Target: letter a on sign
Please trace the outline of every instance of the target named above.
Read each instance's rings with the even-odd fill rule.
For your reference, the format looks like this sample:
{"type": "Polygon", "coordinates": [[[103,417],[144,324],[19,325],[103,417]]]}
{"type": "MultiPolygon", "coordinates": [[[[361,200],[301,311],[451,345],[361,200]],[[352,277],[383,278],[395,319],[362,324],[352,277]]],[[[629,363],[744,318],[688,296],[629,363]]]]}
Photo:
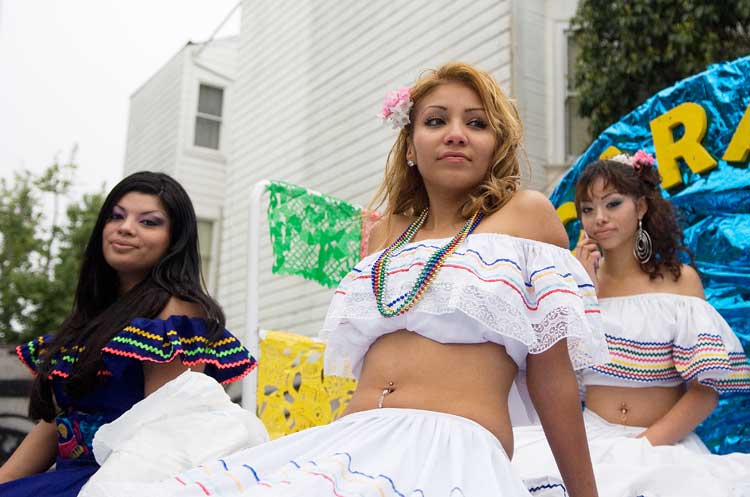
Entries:
{"type": "Polygon", "coordinates": [[[703,146],[701,142],[707,130],[707,118],[704,108],[697,104],[689,102],[680,105],[652,120],[650,124],[659,171],[662,177],[662,187],[667,189],[682,183],[678,160],[683,159],[694,173],[702,173],[716,166],[717,162],[703,146]],[[681,125],[684,127],[684,133],[676,142],[674,136],[674,129],[681,125]]]}
{"type": "Polygon", "coordinates": [[[730,162],[745,162],[750,154],[750,106],[749,104],[724,154],[723,160],[730,162]]]}

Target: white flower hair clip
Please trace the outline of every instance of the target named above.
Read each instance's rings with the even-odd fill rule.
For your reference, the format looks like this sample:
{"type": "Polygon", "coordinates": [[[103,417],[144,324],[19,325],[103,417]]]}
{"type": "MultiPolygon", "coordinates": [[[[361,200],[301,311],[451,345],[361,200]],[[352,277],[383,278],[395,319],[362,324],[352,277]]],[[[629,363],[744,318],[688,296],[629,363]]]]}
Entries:
{"type": "Polygon", "coordinates": [[[635,171],[639,171],[643,167],[651,168],[655,162],[654,156],[642,150],[637,150],[633,156],[623,153],[617,155],[609,159],[613,161],[625,164],[632,167],[635,171]]]}
{"type": "Polygon", "coordinates": [[[390,124],[393,129],[402,129],[410,123],[409,112],[413,105],[411,98],[411,89],[408,87],[402,87],[397,90],[387,92],[379,117],[386,123],[390,124]]]}

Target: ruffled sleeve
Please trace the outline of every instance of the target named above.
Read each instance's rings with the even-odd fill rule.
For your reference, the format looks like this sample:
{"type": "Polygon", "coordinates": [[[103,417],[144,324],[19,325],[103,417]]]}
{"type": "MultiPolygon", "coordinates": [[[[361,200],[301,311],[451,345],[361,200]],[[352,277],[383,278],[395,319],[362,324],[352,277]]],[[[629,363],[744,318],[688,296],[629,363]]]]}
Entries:
{"type": "Polygon", "coordinates": [[[543,352],[562,339],[566,338],[571,362],[575,370],[608,362],[609,356],[599,307],[594,286],[585,270],[579,262],[568,250],[538,242],[518,240],[524,247],[519,251],[526,256],[522,267],[523,288],[518,285],[517,292],[524,292],[523,304],[535,339],[529,344],[528,353],[535,354],[543,352]]]}
{"type": "MultiPolygon", "coordinates": [[[[378,254],[373,254],[362,260],[341,283],[335,292],[320,336],[326,340],[325,372],[329,375],[358,377],[368,349],[379,336],[398,330],[409,330],[440,343],[474,343],[491,342],[502,345],[521,370],[525,369],[527,355],[543,353],[561,340],[566,339],[572,365],[577,369],[608,362],[609,356],[594,287],[584,268],[566,249],[537,241],[491,233],[472,234],[447,260],[422,298],[408,312],[385,319],[378,311],[372,291],[371,270],[378,254]]],[[[414,242],[395,252],[390,261],[385,288],[385,300],[396,304],[410,292],[428,260],[448,239],[414,242]]]]}
{"type": "Polygon", "coordinates": [[[115,377],[127,367],[129,361],[135,360],[145,362],[166,363],[178,358],[186,366],[205,364],[204,372],[223,384],[237,381],[253,370],[257,362],[236,337],[225,329],[217,340],[208,340],[206,323],[202,319],[183,316],[172,316],[165,320],[140,318],[134,319],[102,349],[105,368],[115,377]]]}
{"type": "Polygon", "coordinates": [[[46,336],[41,336],[24,344],[18,345],[16,348],[16,353],[19,359],[30,371],[33,375],[37,375],[38,367],[44,355],[47,344],[51,339],[53,335],[44,335],[46,336]]]}
{"type": "Polygon", "coordinates": [[[750,365],[739,340],[722,316],[709,304],[704,300],[692,297],[683,300],[684,304],[679,307],[676,323],[677,328],[672,350],[673,361],[677,370],[685,381],[697,380],[702,384],[711,387],[721,394],[736,392],[750,393],[750,365]]]}

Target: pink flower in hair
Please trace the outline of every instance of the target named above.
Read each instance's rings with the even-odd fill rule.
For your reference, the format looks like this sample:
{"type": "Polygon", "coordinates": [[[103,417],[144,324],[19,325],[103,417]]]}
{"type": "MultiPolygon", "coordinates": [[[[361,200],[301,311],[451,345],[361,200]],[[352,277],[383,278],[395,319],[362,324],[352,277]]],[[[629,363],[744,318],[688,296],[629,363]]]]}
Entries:
{"type": "Polygon", "coordinates": [[[655,162],[654,156],[644,151],[639,149],[632,157],[632,165],[635,169],[639,169],[639,166],[653,166],[655,162]]]}
{"type": "Polygon", "coordinates": [[[410,94],[412,90],[408,87],[402,87],[396,90],[387,92],[381,111],[380,117],[385,122],[389,122],[393,129],[399,129],[403,128],[410,123],[409,112],[413,104],[410,94]]]}

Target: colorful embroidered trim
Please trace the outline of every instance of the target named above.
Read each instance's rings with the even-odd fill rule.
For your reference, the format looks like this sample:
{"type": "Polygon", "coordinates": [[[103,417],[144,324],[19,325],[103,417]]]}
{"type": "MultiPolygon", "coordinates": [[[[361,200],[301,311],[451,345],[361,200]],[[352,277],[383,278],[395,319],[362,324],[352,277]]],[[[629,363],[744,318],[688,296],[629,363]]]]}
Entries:
{"type": "MultiPolygon", "coordinates": [[[[171,316],[168,320],[136,318],[110,341],[102,350],[105,368],[100,371],[100,375],[112,376],[126,366],[123,359],[164,363],[169,362],[177,357],[188,367],[203,364],[207,365],[205,372],[224,384],[236,381],[244,377],[256,367],[257,362],[238,339],[225,330],[221,338],[210,342],[205,336],[206,330],[205,323],[199,319],[192,319],[182,316],[171,316]]],[[[21,361],[35,375],[45,352],[45,345],[51,339],[51,335],[38,338],[16,348],[16,353],[21,361]]],[[[52,359],[51,363],[53,367],[49,377],[57,376],[63,378],[69,377],[78,355],[83,348],[78,346],[62,348],[59,356],[52,359]]]]}
{"type": "Polygon", "coordinates": [[[674,364],[677,370],[686,381],[692,380],[702,374],[715,370],[731,371],[731,367],[722,338],[718,335],[703,333],[699,333],[695,344],[688,346],[673,345],[673,356],[674,364]]]}
{"type": "Polygon", "coordinates": [[[662,342],[643,342],[605,334],[612,362],[591,368],[598,373],[631,381],[652,383],[687,382],[696,379],[702,384],[712,387],[720,393],[750,391],[750,365],[743,352],[728,352],[721,337],[715,334],[699,333],[695,344],[690,346],[681,346],[670,341],[662,342]],[[719,378],[703,378],[708,374],[719,376],[719,378]]]}
{"type": "Polygon", "coordinates": [[[592,369],[602,374],[638,382],[657,382],[682,381],[681,377],[675,368],[672,358],[672,342],[641,342],[605,334],[612,362],[606,364],[592,367],[592,369]]]}
{"type": "MultiPolygon", "coordinates": [[[[540,268],[531,272],[526,280],[518,262],[508,258],[499,258],[487,261],[477,250],[469,249],[463,252],[456,250],[451,259],[443,264],[443,269],[452,269],[466,271],[484,283],[501,283],[512,289],[522,300],[525,307],[532,312],[538,310],[541,301],[554,294],[567,293],[583,299],[586,314],[597,314],[601,312],[595,297],[595,292],[591,284],[578,284],[571,273],[562,273],[553,265],[540,268]]],[[[405,248],[393,254],[391,258],[391,265],[387,275],[408,272],[416,268],[423,267],[427,264],[427,256],[423,257],[412,252],[426,252],[441,248],[435,245],[419,244],[405,248]],[[404,263],[398,265],[399,259],[404,259],[404,263]]],[[[349,281],[372,279],[372,268],[369,272],[355,267],[335,293],[341,295],[348,294],[344,289],[349,281]]],[[[403,294],[386,305],[391,306],[404,299],[407,294],[403,294]]]]}
{"type": "MultiPolygon", "coordinates": [[[[339,452],[318,460],[297,461],[292,460],[265,478],[250,465],[244,464],[236,466],[228,465],[222,459],[220,469],[214,463],[213,472],[207,464],[200,467],[204,474],[193,476],[172,477],[183,487],[197,486],[200,492],[205,496],[226,495],[226,490],[249,490],[256,486],[273,489],[296,489],[314,482],[321,482],[331,490],[331,496],[342,497],[352,495],[379,495],[385,497],[403,497],[407,495],[424,495],[420,489],[414,489],[410,492],[399,488],[393,478],[383,473],[369,474],[354,468],[352,457],[348,452],[339,452]],[[227,480],[231,481],[231,487],[227,488],[227,480]]],[[[456,496],[465,494],[460,487],[454,485],[446,495],[456,496]]]]}
{"type": "Polygon", "coordinates": [[[746,393],[750,392],[750,364],[747,358],[743,352],[729,352],[728,354],[731,371],[727,376],[721,379],[714,379],[710,378],[699,380],[703,384],[709,386],[721,393],[746,393]]]}

